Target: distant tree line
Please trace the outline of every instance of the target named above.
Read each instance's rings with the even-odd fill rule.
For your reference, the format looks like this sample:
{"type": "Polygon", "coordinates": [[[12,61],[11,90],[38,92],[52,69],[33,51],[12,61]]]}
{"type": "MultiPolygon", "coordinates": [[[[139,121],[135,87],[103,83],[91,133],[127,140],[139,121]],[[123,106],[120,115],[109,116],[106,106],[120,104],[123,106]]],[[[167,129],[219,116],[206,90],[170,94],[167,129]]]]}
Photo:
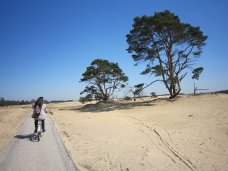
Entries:
{"type": "Polygon", "coordinates": [[[4,106],[21,105],[24,105],[33,103],[32,100],[30,101],[25,100],[27,101],[24,100],[20,101],[9,100],[5,100],[5,99],[1,97],[0,100],[0,105],[1,107],[4,106]]]}
{"type": "Polygon", "coordinates": [[[223,93],[228,94],[228,90],[221,90],[219,91],[214,92],[216,93],[223,93]]]}
{"type": "Polygon", "coordinates": [[[69,102],[73,102],[75,100],[64,100],[66,101],[62,100],[54,100],[46,103],[56,103],[69,102]]]}
{"type": "MultiPolygon", "coordinates": [[[[25,100],[18,101],[12,100],[6,100],[2,97],[0,97],[0,105],[1,107],[4,106],[20,105],[25,105],[35,103],[36,101],[35,99],[29,100],[31,101],[25,100]]],[[[64,100],[66,101],[62,100],[55,100],[48,102],[50,101],[44,100],[45,105],[46,104],[51,103],[56,103],[67,102],[71,102],[74,100],[64,100]]]]}

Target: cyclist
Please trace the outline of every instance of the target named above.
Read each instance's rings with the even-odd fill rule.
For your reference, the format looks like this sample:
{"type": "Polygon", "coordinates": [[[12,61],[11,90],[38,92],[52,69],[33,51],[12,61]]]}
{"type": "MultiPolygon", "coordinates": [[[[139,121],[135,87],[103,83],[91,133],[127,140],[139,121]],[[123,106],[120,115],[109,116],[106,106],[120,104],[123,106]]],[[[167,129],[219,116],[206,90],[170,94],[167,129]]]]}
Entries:
{"type": "Polygon", "coordinates": [[[44,102],[43,97],[39,97],[35,103],[33,107],[34,113],[40,113],[39,117],[36,119],[35,117],[34,120],[35,128],[34,133],[37,133],[37,130],[38,120],[41,120],[42,122],[42,132],[43,132],[47,131],[45,129],[45,120],[47,111],[46,104],[44,104],[44,102]]]}

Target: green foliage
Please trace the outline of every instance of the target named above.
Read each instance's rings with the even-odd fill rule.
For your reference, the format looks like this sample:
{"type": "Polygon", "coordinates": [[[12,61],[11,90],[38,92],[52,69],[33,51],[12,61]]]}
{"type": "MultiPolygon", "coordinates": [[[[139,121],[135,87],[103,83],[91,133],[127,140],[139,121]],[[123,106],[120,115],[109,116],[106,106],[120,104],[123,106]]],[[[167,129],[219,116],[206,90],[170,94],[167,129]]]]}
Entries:
{"type": "Polygon", "coordinates": [[[132,100],[132,98],[128,96],[127,96],[123,99],[125,100],[129,100],[127,101],[132,100]]]}
{"type": "Polygon", "coordinates": [[[151,95],[153,97],[157,97],[156,93],[154,92],[152,92],[151,95]]]}
{"type": "Polygon", "coordinates": [[[0,106],[5,106],[6,104],[6,102],[4,98],[0,98],[0,106]]]}
{"type": "Polygon", "coordinates": [[[228,89],[226,90],[215,91],[214,93],[223,93],[228,94],[228,89]]]}
{"type": "Polygon", "coordinates": [[[85,97],[88,101],[88,99],[93,100],[91,99],[101,100],[105,100],[103,101],[109,100],[109,99],[114,93],[116,91],[120,90],[120,89],[125,87],[124,83],[128,81],[128,78],[119,67],[117,63],[110,62],[107,60],[97,59],[93,61],[92,60],[91,66],[87,67],[86,71],[82,74],[83,78],[81,78],[80,82],[84,82],[89,84],[85,87],[85,89],[79,94],[83,95],[82,94],[86,93],[86,97],[85,97]]]}
{"type": "MultiPolygon", "coordinates": [[[[158,12],[153,15],[155,16],[149,16],[135,17],[134,20],[133,29],[129,31],[131,33],[126,35],[129,46],[127,49],[128,53],[132,53],[132,59],[136,62],[136,66],[142,62],[147,62],[146,69],[140,74],[149,74],[154,75],[161,78],[161,80],[155,80],[158,81],[162,81],[165,85],[169,92],[171,97],[175,97],[181,90],[180,81],[186,76],[187,72],[182,73],[184,69],[188,68],[193,69],[191,66],[196,62],[192,58],[196,59],[200,56],[202,52],[202,48],[205,44],[205,42],[208,37],[203,35],[203,31],[200,31],[200,27],[194,27],[189,24],[185,23],[181,23],[180,18],[167,10],[163,12],[158,12]]],[[[203,70],[193,70],[193,78],[198,79],[200,74],[203,70]]]]}
{"type": "Polygon", "coordinates": [[[134,92],[133,91],[134,96],[139,96],[143,94],[142,90],[143,90],[144,83],[139,84],[134,86],[136,88],[134,92]]]}
{"type": "Polygon", "coordinates": [[[20,105],[25,105],[26,104],[24,100],[23,99],[20,103],[20,105]]]}
{"type": "Polygon", "coordinates": [[[92,100],[88,97],[81,97],[79,98],[81,99],[77,100],[83,104],[92,100]]]}
{"type": "Polygon", "coordinates": [[[191,72],[193,73],[192,79],[197,79],[198,80],[201,73],[202,73],[203,69],[203,67],[200,67],[195,69],[191,72]]]}
{"type": "Polygon", "coordinates": [[[4,98],[0,98],[0,106],[6,106],[19,105],[23,105],[30,104],[32,103],[26,100],[25,102],[24,100],[20,101],[6,100],[4,98]]]}

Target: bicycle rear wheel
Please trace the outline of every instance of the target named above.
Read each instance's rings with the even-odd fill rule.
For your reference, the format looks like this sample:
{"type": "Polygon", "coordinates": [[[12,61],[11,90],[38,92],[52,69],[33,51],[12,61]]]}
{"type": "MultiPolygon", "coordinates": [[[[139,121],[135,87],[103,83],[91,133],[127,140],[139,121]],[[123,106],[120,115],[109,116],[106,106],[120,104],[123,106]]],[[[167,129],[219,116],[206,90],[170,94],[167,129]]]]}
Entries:
{"type": "Polygon", "coordinates": [[[40,133],[38,133],[38,138],[37,136],[39,142],[40,140],[40,133]]]}

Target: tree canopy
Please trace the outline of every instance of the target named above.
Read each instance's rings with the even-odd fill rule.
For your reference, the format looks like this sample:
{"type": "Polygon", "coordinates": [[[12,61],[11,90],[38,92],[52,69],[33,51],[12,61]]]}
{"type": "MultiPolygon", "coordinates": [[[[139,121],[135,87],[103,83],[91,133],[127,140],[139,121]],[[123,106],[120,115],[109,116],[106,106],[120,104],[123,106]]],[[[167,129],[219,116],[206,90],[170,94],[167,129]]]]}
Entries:
{"type": "Polygon", "coordinates": [[[125,87],[124,83],[128,81],[128,78],[119,67],[117,63],[110,62],[107,60],[97,59],[93,61],[89,67],[87,67],[86,71],[82,74],[83,78],[81,78],[80,82],[84,82],[89,84],[85,87],[85,88],[80,94],[86,93],[86,97],[82,97],[81,96],[80,101],[84,102],[89,101],[94,99],[98,100],[102,100],[105,101],[110,99],[114,94],[114,92],[120,90],[120,89],[125,87]]]}
{"type": "Polygon", "coordinates": [[[202,48],[205,44],[205,42],[208,37],[203,35],[203,31],[200,31],[200,27],[194,27],[189,24],[185,23],[181,23],[180,18],[167,10],[163,12],[158,12],[153,16],[149,16],[135,17],[134,20],[133,29],[129,31],[131,33],[126,35],[129,46],[127,50],[130,53],[132,53],[132,59],[136,62],[136,66],[142,62],[147,62],[146,69],[140,73],[143,74],[150,74],[162,78],[153,81],[148,85],[143,88],[145,88],[157,81],[160,81],[164,83],[170,94],[170,98],[173,98],[180,93],[181,89],[180,83],[187,73],[182,71],[188,68],[192,71],[193,75],[192,79],[198,79],[203,70],[203,67],[195,68],[195,70],[192,66],[196,60],[202,53],[202,48]]]}

